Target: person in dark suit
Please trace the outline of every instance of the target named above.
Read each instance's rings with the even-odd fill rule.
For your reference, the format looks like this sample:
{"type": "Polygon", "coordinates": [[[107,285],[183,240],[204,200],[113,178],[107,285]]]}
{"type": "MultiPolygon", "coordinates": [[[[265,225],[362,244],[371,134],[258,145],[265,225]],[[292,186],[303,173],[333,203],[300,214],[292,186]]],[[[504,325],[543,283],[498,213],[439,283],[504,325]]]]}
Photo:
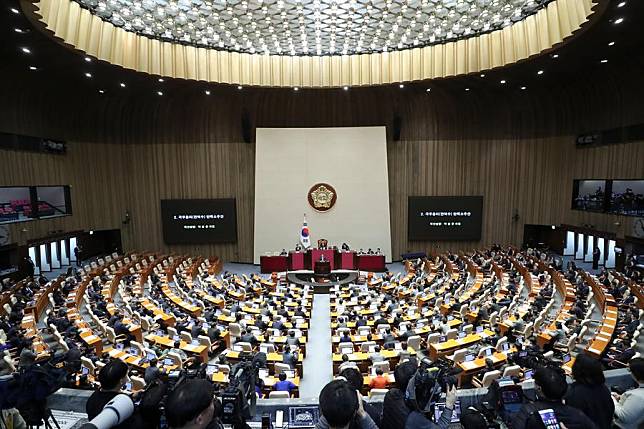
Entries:
{"type": "Polygon", "coordinates": [[[592,264],[592,268],[593,270],[597,270],[598,269],[598,265],[601,253],[598,247],[595,247],[593,251],[592,260],[593,260],[592,264]]]}
{"type": "Polygon", "coordinates": [[[572,376],[575,381],[569,387],[565,397],[566,404],[571,406],[580,410],[594,422],[598,429],[611,429],[614,411],[614,405],[612,400],[610,391],[605,384],[605,379],[601,362],[583,353],[579,353],[576,358],[572,368],[572,376]]]}

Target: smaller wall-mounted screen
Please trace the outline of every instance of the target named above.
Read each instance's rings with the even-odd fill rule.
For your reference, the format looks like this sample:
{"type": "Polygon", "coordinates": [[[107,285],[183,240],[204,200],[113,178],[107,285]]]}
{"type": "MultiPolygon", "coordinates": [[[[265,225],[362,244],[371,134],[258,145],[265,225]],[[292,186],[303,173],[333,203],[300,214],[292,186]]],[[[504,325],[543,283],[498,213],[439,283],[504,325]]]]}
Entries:
{"type": "Polygon", "coordinates": [[[483,196],[443,196],[439,197],[409,197],[408,204],[408,237],[410,241],[430,240],[441,241],[455,241],[459,240],[478,241],[481,237],[481,232],[483,201],[483,196]]]}
{"type": "Polygon", "coordinates": [[[32,208],[31,196],[29,187],[2,187],[0,190],[0,223],[8,223],[26,221],[31,220],[35,218],[32,208]]]}
{"type": "Polygon", "coordinates": [[[605,211],[606,190],[606,180],[575,180],[573,186],[572,209],[577,210],[600,212],[605,211]]]}
{"type": "Polygon", "coordinates": [[[38,187],[32,186],[26,187],[0,187],[0,223],[9,223],[71,215],[72,215],[70,190],[69,186],[46,186],[38,187]]]}
{"type": "Polygon", "coordinates": [[[71,200],[68,186],[43,186],[41,187],[36,187],[37,207],[38,218],[42,219],[68,215],[72,213],[71,200]]]}
{"type": "Polygon", "coordinates": [[[161,211],[164,240],[165,244],[193,244],[237,242],[236,227],[236,208],[235,199],[200,199],[198,200],[161,200],[161,211]]]}
{"type": "Polygon", "coordinates": [[[610,196],[608,204],[608,211],[613,214],[618,214],[630,216],[644,216],[644,180],[613,180],[612,183],[610,196]]]}

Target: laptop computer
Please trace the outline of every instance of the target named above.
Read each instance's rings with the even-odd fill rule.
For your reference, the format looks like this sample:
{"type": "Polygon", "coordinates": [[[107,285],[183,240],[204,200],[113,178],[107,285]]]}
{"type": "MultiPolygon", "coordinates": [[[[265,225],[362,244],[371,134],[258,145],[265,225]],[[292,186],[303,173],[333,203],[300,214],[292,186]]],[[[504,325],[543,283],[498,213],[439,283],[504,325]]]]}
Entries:
{"type": "Polygon", "coordinates": [[[473,354],[470,354],[466,355],[464,360],[465,362],[469,362],[475,360],[475,355],[473,354]]]}

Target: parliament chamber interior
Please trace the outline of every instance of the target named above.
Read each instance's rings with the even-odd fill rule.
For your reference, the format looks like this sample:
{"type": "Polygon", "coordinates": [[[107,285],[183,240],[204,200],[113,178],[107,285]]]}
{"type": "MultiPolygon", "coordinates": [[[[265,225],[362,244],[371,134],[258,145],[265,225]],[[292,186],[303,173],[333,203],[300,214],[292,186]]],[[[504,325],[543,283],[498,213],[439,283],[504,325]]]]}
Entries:
{"type": "Polygon", "coordinates": [[[522,429],[644,429],[644,91],[644,1],[630,0],[4,0],[0,12],[0,428],[119,428],[522,429]]]}

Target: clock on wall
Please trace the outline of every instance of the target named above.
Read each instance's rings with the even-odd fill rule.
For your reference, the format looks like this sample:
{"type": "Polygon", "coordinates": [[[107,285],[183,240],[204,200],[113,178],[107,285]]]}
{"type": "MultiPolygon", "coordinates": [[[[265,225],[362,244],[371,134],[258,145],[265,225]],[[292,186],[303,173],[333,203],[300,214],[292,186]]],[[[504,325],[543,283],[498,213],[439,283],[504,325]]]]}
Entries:
{"type": "Polygon", "coordinates": [[[633,224],[633,236],[637,237],[638,238],[644,238],[644,218],[639,218],[635,220],[633,224]]]}

